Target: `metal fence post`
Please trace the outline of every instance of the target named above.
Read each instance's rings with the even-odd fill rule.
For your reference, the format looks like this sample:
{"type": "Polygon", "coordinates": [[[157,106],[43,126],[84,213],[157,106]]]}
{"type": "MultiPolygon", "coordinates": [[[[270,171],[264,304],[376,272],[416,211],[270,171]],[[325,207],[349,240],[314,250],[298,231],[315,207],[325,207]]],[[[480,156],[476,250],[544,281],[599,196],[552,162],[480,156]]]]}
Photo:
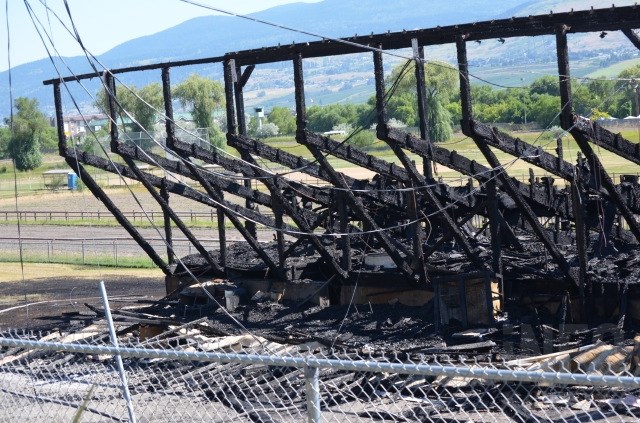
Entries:
{"type": "MultiPolygon", "coordinates": [[[[126,375],[120,354],[115,354],[114,358],[115,358],[117,364],[122,386],[123,395],[127,404],[130,423],[136,423],[136,419],[129,391],[126,375]]],[[[99,285],[102,298],[105,315],[108,325],[110,337],[112,343],[114,347],[118,348],[118,342],[111,314],[106,290],[103,281],[100,281],[99,285]]]]}
{"type": "Polygon", "coordinates": [[[319,423],[321,420],[320,395],[319,390],[319,369],[315,367],[304,366],[304,370],[307,408],[308,422],[311,423],[319,423]]]}

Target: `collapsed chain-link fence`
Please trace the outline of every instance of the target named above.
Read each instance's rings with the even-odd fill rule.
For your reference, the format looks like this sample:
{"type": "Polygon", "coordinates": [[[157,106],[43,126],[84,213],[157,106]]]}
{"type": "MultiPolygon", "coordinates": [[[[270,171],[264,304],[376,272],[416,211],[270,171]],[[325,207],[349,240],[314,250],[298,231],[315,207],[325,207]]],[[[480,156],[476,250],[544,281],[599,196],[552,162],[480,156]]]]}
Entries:
{"type": "Polygon", "coordinates": [[[213,336],[205,330],[206,324],[169,328],[158,334],[148,332],[143,326],[129,327],[119,332],[120,347],[113,347],[103,321],[72,333],[55,332],[47,334],[5,332],[0,339],[0,421],[15,422],[129,421],[148,422],[206,421],[287,422],[312,421],[344,422],[377,421],[410,422],[496,421],[541,422],[637,421],[640,410],[640,378],[636,377],[638,362],[638,346],[591,345],[566,352],[506,361],[494,355],[425,355],[418,352],[397,354],[360,350],[337,350],[316,342],[294,345],[270,341],[253,335],[213,336]],[[118,371],[116,355],[121,355],[128,396],[123,388],[123,377],[118,371]]]}

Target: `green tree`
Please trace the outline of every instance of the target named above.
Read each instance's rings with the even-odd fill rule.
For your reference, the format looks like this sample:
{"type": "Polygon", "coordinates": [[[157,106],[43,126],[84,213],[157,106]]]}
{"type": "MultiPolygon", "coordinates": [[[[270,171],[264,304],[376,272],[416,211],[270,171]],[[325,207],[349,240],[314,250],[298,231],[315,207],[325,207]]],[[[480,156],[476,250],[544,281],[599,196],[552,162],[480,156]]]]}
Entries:
{"type": "Polygon", "coordinates": [[[218,108],[224,106],[224,89],[220,83],[196,74],[192,74],[175,88],[173,93],[176,98],[179,99],[183,107],[190,107],[190,111],[196,124],[200,128],[210,128],[214,126],[213,117],[213,112],[218,108]]]}
{"type": "Polygon", "coordinates": [[[307,125],[310,130],[318,132],[330,131],[335,127],[342,124],[356,125],[363,127],[368,127],[370,123],[367,118],[370,114],[370,107],[366,105],[342,104],[335,104],[324,106],[311,106],[307,111],[307,125]]]}
{"type": "MultiPolygon", "coordinates": [[[[451,122],[451,115],[445,106],[451,102],[457,95],[459,83],[458,71],[454,67],[442,62],[428,62],[424,65],[425,75],[427,114],[429,136],[432,141],[443,141],[448,139],[452,133],[451,122]]],[[[388,116],[399,120],[409,125],[417,125],[419,121],[417,109],[417,92],[415,72],[415,62],[411,61],[395,67],[387,78],[386,85],[388,90],[395,89],[394,93],[389,99],[387,105],[388,116]]],[[[371,104],[375,100],[370,100],[371,104]]]]}
{"type": "MultiPolygon", "coordinates": [[[[152,131],[157,115],[157,111],[162,109],[164,104],[163,99],[162,86],[158,83],[152,83],[140,89],[134,86],[130,86],[126,87],[122,85],[116,86],[116,96],[118,113],[125,119],[130,116],[134,122],[132,124],[130,129],[134,132],[152,131]]],[[[97,95],[96,106],[106,113],[109,113],[108,101],[108,97],[105,90],[100,90],[97,95]]]]}
{"type": "MultiPolygon", "coordinates": [[[[632,107],[632,114],[636,116],[640,115],[640,110],[637,109],[636,102],[636,95],[635,91],[638,84],[640,84],[640,64],[623,70],[618,76],[618,80],[615,85],[615,87],[621,94],[618,103],[620,109],[627,109],[630,104],[632,107]]],[[[620,115],[619,117],[624,118],[625,116],[620,115]]]]}
{"type": "MultiPolygon", "coordinates": [[[[13,120],[12,131],[12,135],[7,147],[10,156],[14,161],[16,168],[21,171],[25,171],[34,169],[40,166],[42,162],[42,154],[40,150],[40,140],[43,132],[49,127],[49,123],[45,116],[38,110],[38,100],[24,97],[20,97],[14,100],[14,107],[16,111],[13,120]]],[[[5,124],[10,124],[9,119],[5,119],[5,124]]]]}
{"type": "Polygon", "coordinates": [[[531,106],[529,114],[530,119],[536,122],[543,127],[548,127],[552,125],[558,125],[559,123],[558,115],[560,112],[560,98],[558,97],[547,94],[543,94],[538,96],[531,106]]]}
{"type": "Polygon", "coordinates": [[[285,107],[279,106],[274,106],[268,116],[268,121],[276,125],[279,129],[279,133],[282,135],[287,135],[294,134],[296,130],[296,121],[294,116],[290,109],[285,107]]]}
{"type": "Polygon", "coordinates": [[[533,81],[529,87],[531,94],[538,94],[540,95],[545,94],[553,96],[559,96],[559,80],[557,76],[546,75],[537,79],[533,81]]]}
{"type": "Polygon", "coordinates": [[[7,127],[0,127],[0,159],[5,159],[10,158],[9,151],[9,145],[11,138],[11,130],[7,127]]]}

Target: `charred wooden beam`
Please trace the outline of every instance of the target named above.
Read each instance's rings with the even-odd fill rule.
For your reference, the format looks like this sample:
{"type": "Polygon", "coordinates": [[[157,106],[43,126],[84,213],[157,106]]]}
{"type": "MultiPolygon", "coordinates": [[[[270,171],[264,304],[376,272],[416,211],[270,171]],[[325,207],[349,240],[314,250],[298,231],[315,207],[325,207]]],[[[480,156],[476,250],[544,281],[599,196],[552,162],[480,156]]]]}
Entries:
{"type": "MultiPolygon", "coordinates": [[[[636,6],[610,8],[549,14],[536,16],[518,17],[416,30],[344,38],[337,40],[324,39],[320,41],[299,43],[274,47],[268,47],[231,53],[222,56],[180,61],[169,61],[155,64],[127,67],[110,70],[111,74],[116,74],[173,67],[189,66],[203,64],[219,63],[225,61],[234,60],[241,65],[253,65],[286,61],[293,59],[297,54],[305,58],[320,57],[371,51],[370,46],[380,46],[384,49],[410,48],[414,38],[423,46],[454,43],[458,35],[467,35],[469,41],[502,38],[547,35],[553,35],[557,24],[565,24],[571,27],[570,32],[575,33],[598,31],[615,31],[640,27],[640,20],[636,6]]],[[[62,82],[73,82],[102,76],[101,72],[88,73],[43,81],[45,85],[49,85],[62,82]]]]}
{"type": "Polygon", "coordinates": [[[525,161],[541,168],[568,181],[572,181],[574,176],[574,166],[568,162],[559,159],[555,156],[543,150],[543,148],[534,146],[518,138],[513,137],[489,126],[472,119],[469,128],[474,135],[481,137],[490,145],[525,161]]]}
{"type": "MultiPolygon", "coordinates": [[[[163,220],[165,236],[165,241],[167,245],[167,258],[170,265],[176,262],[176,257],[173,248],[173,240],[171,223],[171,219],[167,209],[166,211],[163,206],[163,220]]],[[[166,178],[163,178],[161,183],[160,190],[160,194],[167,206],[169,205],[169,193],[167,189],[167,182],[166,178]]]]}
{"type": "Polygon", "coordinates": [[[636,164],[640,164],[640,143],[635,143],[626,139],[619,134],[615,134],[604,128],[596,122],[591,120],[574,114],[571,118],[571,121],[577,130],[583,133],[583,136],[589,138],[593,143],[626,159],[636,164]]]}
{"type": "Polygon", "coordinates": [[[111,212],[118,222],[137,243],[150,258],[163,272],[167,276],[172,274],[170,268],[131,223],[122,213],[118,207],[113,203],[109,197],[85,169],[73,150],[65,150],[63,156],[68,165],[75,171],[82,182],[87,186],[94,196],[104,204],[107,209],[111,212]]]}
{"type": "MultiPolygon", "coordinates": [[[[67,150],[66,155],[70,155],[75,159],[77,157],[80,162],[100,169],[132,179],[137,180],[137,176],[126,166],[123,166],[100,157],[83,152],[76,155],[75,150],[67,150]]],[[[167,189],[170,193],[179,195],[191,200],[216,208],[219,204],[215,202],[207,195],[185,185],[166,180],[167,189]]],[[[243,216],[256,221],[266,226],[272,227],[275,225],[274,220],[264,215],[253,210],[248,210],[243,207],[225,200],[222,204],[225,208],[231,210],[238,215],[243,216]]],[[[154,187],[160,187],[162,183],[162,178],[156,176],[145,172],[145,176],[154,187]]],[[[288,225],[287,230],[294,232],[298,229],[288,225]]],[[[120,146],[118,152],[122,153],[121,149],[127,146],[120,146]]],[[[133,155],[131,158],[136,159],[133,155]]]]}
{"type": "Polygon", "coordinates": [[[563,255],[549,237],[547,231],[543,228],[535,214],[503,167],[484,139],[473,134],[470,128],[470,124],[473,115],[472,111],[466,47],[466,40],[459,36],[456,43],[460,77],[460,86],[463,115],[461,125],[464,134],[471,137],[482,153],[489,164],[497,174],[498,179],[501,181],[502,188],[508,193],[515,202],[523,216],[532,228],[536,235],[544,245],[551,255],[566,279],[575,283],[573,276],[570,271],[570,267],[563,255]]]}
{"type": "Polygon", "coordinates": [[[636,48],[640,49],[640,37],[630,28],[626,28],[622,29],[623,34],[633,43],[636,48]]]}
{"type": "MultiPolygon", "coordinates": [[[[402,167],[390,162],[376,157],[363,151],[356,147],[338,142],[328,137],[322,136],[316,133],[305,130],[306,139],[308,143],[318,148],[322,151],[370,170],[394,180],[397,180],[406,184],[411,182],[411,177],[408,171],[402,167]]],[[[435,181],[430,181],[429,184],[434,186],[433,191],[439,196],[442,201],[453,202],[458,205],[473,209],[478,201],[476,195],[459,194],[445,183],[435,185],[435,181]]],[[[375,191],[375,186],[370,188],[375,191]]]]}
{"type": "MultiPolygon", "coordinates": [[[[235,69],[231,67],[225,67],[223,72],[232,72],[233,89],[236,109],[237,129],[237,133],[241,135],[246,135],[247,131],[245,113],[243,89],[253,69],[249,66],[249,71],[245,74],[246,78],[243,83],[243,77],[241,67],[238,63],[234,61],[235,69]]],[[[255,237],[257,236],[255,223],[250,221],[246,221],[245,225],[248,231],[255,237]]],[[[252,161],[250,154],[243,150],[239,150],[239,152],[243,161],[251,163],[252,161]]],[[[253,209],[256,207],[250,199],[245,199],[245,207],[249,209],[253,209]]],[[[246,188],[251,188],[252,180],[248,178],[244,178],[243,183],[246,188]]]]}
{"type": "MultiPolygon", "coordinates": [[[[233,135],[230,137],[229,146],[247,149],[252,154],[320,179],[327,181],[331,180],[329,175],[319,166],[310,161],[277,148],[269,146],[257,140],[242,136],[233,135]]],[[[342,173],[339,174],[351,189],[366,191],[356,193],[356,195],[363,196],[382,202],[388,207],[392,207],[398,211],[404,210],[397,197],[391,194],[377,190],[375,185],[370,182],[356,179],[342,173]]],[[[310,134],[311,137],[315,136],[310,134]]]]}
{"type": "MultiPolygon", "coordinates": [[[[414,38],[411,40],[414,60],[415,60],[415,70],[419,125],[421,139],[425,140],[425,142],[430,143],[428,128],[429,124],[427,114],[427,99],[424,64],[424,48],[420,46],[418,40],[414,38]]],[[[426,177],[428,181],[433,179],[433,172],[431,159],[423,158],[423,173],[426,177]]]]}
{"type": "MultiPolygon", "coordinates": [[[[254,161],[249,153],[248,160],[244,160],[231,159],[226,155],[220,154],[214,151],[209,151],[201,147],[176,140],[174,143],[172,150],[184,157],[192,157],[203,161],[210,164],[217,164],[229,171],[243,174],[245,178],[256,178],[262,182],[268,179],[273,179],[274,175],[262,170],[254,161]]],[[[317,188],[294,181],[287,180],[288,185],[299,195],[304,198],[315,203],[327,206],[331,204],[331,197],[328,189],[317,188]]],[[[238,135],[230,134],[227,136],[228,144],[233,144],[234,140],[238,135]]],[[[251,188],[244,186],[248,190],[251,188]]]]}
{"type": "MultiPolygon", "coordinates": [[[[187,161],[182,162],[170,160],[152,153],[146,152],[136,147],[122,144],[117,147],[117,153],[124,156],[156,166],[159,166],[173,173],[188,177],[193,180],[197,180],[197,176],[193,174],[190,168],[186,165],[187,161]]],[[[249,198],[254,202],[272,208],[272,199],[270,195],[261,192],[257,190],[249,189],[228,179],[227,177],[219,177],[213,174],[206,172],[201,172],[201,176],[215,189],[218,189],[243,198],[249,198]]],[[[234,209],[236,215],[244,216],[259,223],[269,227],[275,227],[275,220],[267,218],[256,210],[241,207],[238,209],[234,209]]],[[[321,220],[319,214],[311,210],[303,209],[298,210],[304,218],[309,221],[321,220]]],[[[352,225],[348,228],[352,232],[359,232],[361,231],[352,225]]],[[[286,230],[294,233],[297,229],[287,225],[286,230]]],[[[225,201],[221,203],[226,209],[231,203],[225,201]]],[[[217,203],[207,202],[205,203],[217,208],[217,203]]],[[[174,145],[181,146],[186,144],[179,142],[175,142],[174,145]]],[[[329,227],[337,231],[338,227],[329,227]]],[[[184,152],[184,150],[177,148],[178,151],[184,152]]]]}
{"type": "MultiPolygon", "coordinates": [[[[396,128],[391,128],[386,125],[378,125],[378,137],[392,141],[401,147],[422,156],[431,157],[434,162],[450,168],[475,179],[482,183],[487,182],[490,178],[491,169],[464,156],[434,144],[430,150],[419,138],[396,128]]],[[[547,192],[536,187],[532,190],[530,186],[512,178],[511,180],[521,194],[525,198],[538,208],[546,210],[552,214],[559,212],[566,218],[573,219],[573,215],[569,208],[564,206],[568,198],[556,196],[550,198],[547,192]]],[[[498,186],[502,187],[502,183],[498,181],[498,186]]]]}
{"type": "Polygon", "coordinates": [[[502,252],[501,231],[502,221],[499,216],[496,192],[496,180],[497,176],[495,170],[486,185],[487,197],[487,213],[489,216],[490,234],[492,253],[492,269],[495,274],[502,275],[503,271],[502,266],[502,252]]]}

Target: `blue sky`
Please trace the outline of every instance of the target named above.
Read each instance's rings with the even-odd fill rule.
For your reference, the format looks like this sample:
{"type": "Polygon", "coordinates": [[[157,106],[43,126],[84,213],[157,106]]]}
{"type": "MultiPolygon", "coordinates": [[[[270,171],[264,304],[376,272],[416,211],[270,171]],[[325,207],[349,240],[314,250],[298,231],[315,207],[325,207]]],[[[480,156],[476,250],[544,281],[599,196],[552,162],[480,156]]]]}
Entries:
{"type": "MultiPolygon", "coordinates": [[[[155,33],[179,24],[194,17],[213,14],[210,10],[177,0],[67,0],[75,23],[86,47],[94,54],[100,54],[127,40],[155,33]]],[[[8,1],[11,50],[11,65],[14,66],[46,57],[46,52],[30,18],[24,1],[16,0],[3,0],[0,9],[0,71],[8,69],[7,24],[5,11],[8,1]]],[[[60,54],[64,56],[73,56],[80,55],[81,51],[76,42],[63,27],[55,16],[48,14],[46,6],[55,11],[68,26],[69,22],[63,0],[27,0],[42,26],[40,30],[50,31],[53,35],[53,40],[60,54]]],[[[255,12],[279,5],[298,2],[316,2],[320,0],[196,0],[195,2],[243,14],[255,12]]]]}

